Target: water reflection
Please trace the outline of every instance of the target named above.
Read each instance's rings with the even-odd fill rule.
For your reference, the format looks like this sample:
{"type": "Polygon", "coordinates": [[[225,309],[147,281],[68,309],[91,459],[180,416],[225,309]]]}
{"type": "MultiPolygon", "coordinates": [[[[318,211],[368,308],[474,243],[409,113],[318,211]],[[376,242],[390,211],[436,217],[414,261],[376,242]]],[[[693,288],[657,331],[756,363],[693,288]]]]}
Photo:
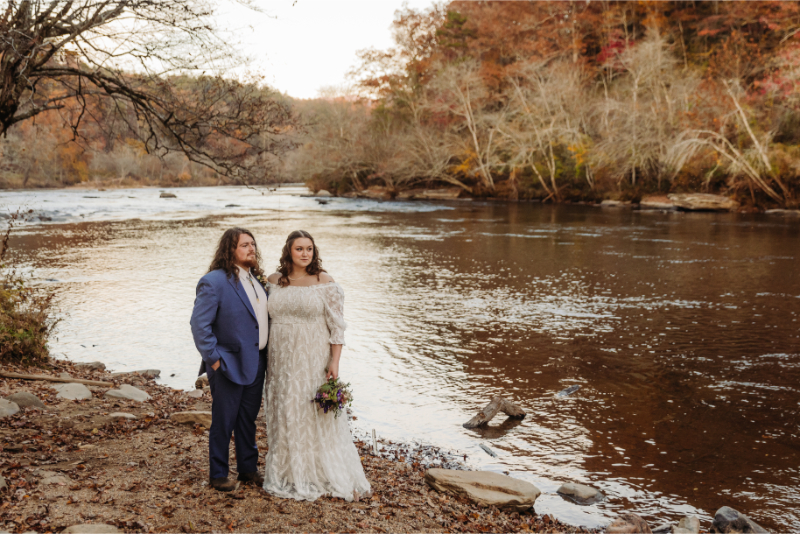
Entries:
{"type": "Polygon", "coordinates": [[[536,509],[578,524],[603,524],[616,509],[629,508],[653,521],[695,512],[707,520],[718,507],[730,504],[770,528],[800,528],[797,458],[800,363],[798,241],[797,222],[731,215],[646,213],[561,206],[462,204],[395,209],[388,203],[338,201],[322,208],[293,197],[228,213],[209,208],[209,195],[224,204],[242,204],[235,189],[178,191],[191,208],[153,220],[124,220],[39,226],[26,229],[13,243],[41,279],[56,278],[66,316],[54,349],[78,360],[102,360],[115,369],[160,368],[167,384],[191,388],[198,359],[187,327],[196,283],[205,270],[221,230],[235,224],[254,229],[268,267],[274,267],[285,235],[300,226],[316,236],[326,267],[345,288],[349,332],[341,373],[355,385],[357,426],[395,440],[420,439],[466,452],[474,466],[508,472],[536,483],[545,492],[536,509]],[[496,393],[514,398],[530,413],[523,421],[496,422],[486,429],[467,430],[460,427],[496,393]],[[606,503],[581,508],[553,494],[566,479],[596,485],[610,497],[606,503]],[[575,383],[582,388],[571,397],[557,398],[554,394],[575,383]],[[477,445],[487,442],[499,455],[491,459],[477,445]]]}

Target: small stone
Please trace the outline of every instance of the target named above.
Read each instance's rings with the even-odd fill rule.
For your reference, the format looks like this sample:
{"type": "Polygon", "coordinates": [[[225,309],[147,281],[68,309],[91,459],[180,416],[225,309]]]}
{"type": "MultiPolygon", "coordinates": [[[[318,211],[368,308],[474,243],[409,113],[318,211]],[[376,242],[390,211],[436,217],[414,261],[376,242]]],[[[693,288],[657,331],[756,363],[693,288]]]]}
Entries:
{"type": "Polygon", "coordinates": [[[203,374],[199,376],[198,377],[195,382],[195,386],[198,390],[199,389],[203,388],[209,385],[207,374],[203,374]]]}
{"type": "Polygon", "coordinates": [[[519,512],[531,509],[541,491],[531,483],[496,473],[485,471],[465,471],[434,468],[426,472],[425,481],[430,487],[438,491],[466,497],[481,506],[494,506],[519,512]]]}
{"type": "Polygon", "coordinates": [[[66,485],[70,483],[70,479],[62,475],[57,475],[44,478],[40,481],[40,485],[66,485]]]}
{"type": "Polygon", "coordinates": [[[651,530],[645,521],[638,515],[630,513],[621,513],[612,523],[607,526],[606,531],[607,534],[652,534],[651,530]]]}
{"type": "Polygon", "coordinates": [[[212,415],[210,411],[187,411],[183,412],[178,412],[171,414],[170,419],[174,422],[180,424],[198,424],[206,428],[210,428],[212,419],[212,415]]]}
{"type": "Polygon", "coordinates": [[[15,402],[4,399],[0,399],[0,418],[4,418],[15,414],[19,412],[20,410],[19,406],[15,402]]]}
{"type": "Polygon", "coordinates": [[[325,190],[320,190],[314,195],[317,197],[331,197],[333,196],[329,191],[325,190]]]}
{"type": "Polygon", "coordinates": [[[148,393],[128,384],[122,384],[118,389],[110,390],[105,393],[105,396],[114,398],[118,398],[143,402],[151,398],[148,393]]]}
{"type": "Polygon", "coordinates": [[[135,420],[138,418],[134,415],[129,413],[119,412],[109,413],[109,417],[115,420],[135,420]]]}
{"type": "Polygon", "coordinates": [[[652,528],[652,534],[671,534],[675,525],[669,522],[660,524],[656,527],[652,528]]]}
{"type": "Polygon", "coordinates": [[[618,208],[627,207],[631,207],[632,205],[631,201],[607,200],[603,200],[600,205],[602,207],[609,207],[618,208]]]}
{"type": "Polygon", "coordinates": [[[191,391],[187,393],[187,396],[191,398],[199,398],[203,397],[204,393],[205,392],[201,389],[197,389],[191,391]]]}
{"type": "Polygon", "coordinates": [[[56,397],[68,400],[73,400],[92,399],[92,393],[85,385],[77,383],[64,383],[62,384],[56,384],[52,386],[58,393],[56,397]]]}
{"type": "Polygon", "coordinates": [[[685,516],[680,520],[676,529],[673,529],[673,534],[699,534],[700,530],[700,522],[698,518],[694,516],[685,516]]]}
{"type": "Polygon", "coordinates": [[[64,379],[71,379],[72,377],[68,373],[64,372],[63,372],[59,374],[59,378],[64,379]]]}
{"type": "Polygon", "coordinates": [[[160,197],[161,198],[177,198],[177,196],[175,194],[167,192],[161,192],[160,197]]]}
{"type": "Polygon", "coordinates": [[[93,362],[83,362],[75,363],[73,367],[80,369],[94,371],[105,371],[106,367],[104,363],[97,361],[93,362]]]}
{"type": "Polygon", "coordinates": [[[44,403],[35,395],[28,392],[18,392],[6,397],[6,400],[16,403],[20,408],[27,407],[32,407],[44,409],[45,407],[44,403]]]}
{"type": "Polygon", "coordinates": [[[577,483],[568,482],[562,485],[557,491],[557,493],[564,495],[575,502],[582,505],[595,503],[601,501],[605,498],[604,494],[598,490],[589,486],[577,483]]]}
{"type": "Polygon", "coordinates": [[[768,533],[765,529],[750,519],[745,515],[732,508],[725,506],[716,511],[713,523],[713,528],[718,532],[723,534],[734,533],[768,533]]]}
{"type": "Polygon", "coordinates": [[[68,527],[62,531],[62,534],[113,534],[122,533],[123,531],[112,525],[97,523],[99,524],[81,524],[68,527]]]}

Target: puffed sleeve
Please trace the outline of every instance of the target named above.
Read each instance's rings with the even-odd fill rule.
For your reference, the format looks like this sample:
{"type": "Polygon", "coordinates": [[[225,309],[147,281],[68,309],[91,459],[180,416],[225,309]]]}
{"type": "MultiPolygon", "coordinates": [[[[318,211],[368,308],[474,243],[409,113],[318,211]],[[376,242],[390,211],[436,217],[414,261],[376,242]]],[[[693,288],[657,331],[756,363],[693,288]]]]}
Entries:
{"type": "Polygon", "coordinates": [[[325,315],[326,321],[330,334],[330,344],[345,344],[344,336],[344,332],[347,326],[344,320],[343,308],[344,300],[344,293],[341,287],[336,283],[330,283],[323,290],[323,301],[325,305],[325,315]]]}

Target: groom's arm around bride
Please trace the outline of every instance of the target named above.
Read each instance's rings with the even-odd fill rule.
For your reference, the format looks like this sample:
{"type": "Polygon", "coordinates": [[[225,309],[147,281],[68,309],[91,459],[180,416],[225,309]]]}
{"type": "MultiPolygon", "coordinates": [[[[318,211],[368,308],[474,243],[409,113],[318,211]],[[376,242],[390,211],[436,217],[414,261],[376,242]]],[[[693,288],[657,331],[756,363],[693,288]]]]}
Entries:
{"type": "Polygon", "coordinates": [[[238,480],[263,484],[263,479],[257,469],[256,420],[261,404],[266,366],[266,346],[268,334],[267,295],[257,280],[261,273],[255,240],[251,232],[237,227],[226,231],[221,238],[209,271],[198,283],[194,307],[190,323],[195,344],[202,358],[200,373],[207,372],[212,395],[212,423],[209,432],[209,477],[212,487],[227,492],[235,488],[236,483],[228,480],[228,453],[231,433],[234,434],[237,464],[238,480]]]}

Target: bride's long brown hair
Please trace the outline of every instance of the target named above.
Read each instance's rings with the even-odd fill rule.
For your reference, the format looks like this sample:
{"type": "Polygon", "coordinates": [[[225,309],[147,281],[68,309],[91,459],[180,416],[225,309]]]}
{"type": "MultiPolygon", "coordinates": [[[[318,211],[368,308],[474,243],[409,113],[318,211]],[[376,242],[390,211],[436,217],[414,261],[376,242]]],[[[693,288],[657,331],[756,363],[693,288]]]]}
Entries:
{"type": "Polygon", "coordinates": [[[277,270],[281,275],[279,282],[279,287],[284,287],[290,284],[288,276],[292,271],[293,264],[292,260],[291,251],[294,241],[300,238],[305,238],[310,239],[314,248],[311,263],[306,267],[306,271],[309,275],[316,276],[319,281],[319,273],[326,272],[321,265],[321,259],[318,248],[315,243],[313,237],[307,232],[303,230],[296,230],[289,234],[281,253],[280,264],[277,270]]]}

